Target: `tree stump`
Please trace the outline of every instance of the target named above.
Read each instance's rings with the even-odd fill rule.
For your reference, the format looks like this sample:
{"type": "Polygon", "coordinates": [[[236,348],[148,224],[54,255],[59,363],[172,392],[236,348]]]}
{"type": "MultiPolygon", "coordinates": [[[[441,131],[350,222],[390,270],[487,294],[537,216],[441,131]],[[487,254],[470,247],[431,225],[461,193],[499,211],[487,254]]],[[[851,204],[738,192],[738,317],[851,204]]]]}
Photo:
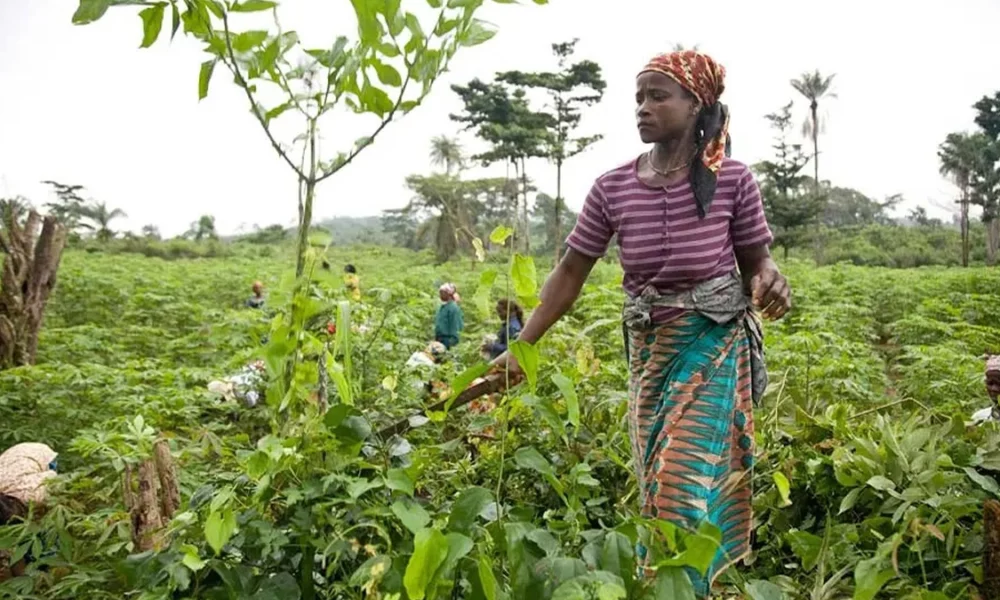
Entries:
{"type": "Polygon", "coordinates": [[[154,444],[152,457],[141,462],[138,467],[138,478],[131,467],[127,466],[122,479],[122,490],[124,503],[130,514],[132,539],[137,552],[162,549],[166,541],[163,536],[163,529],[180,505],[179,491],[177,484],[176,469],[166,441],[160,440],[154,444]]]}
{"type": "Polygon", "coordinates": [[[990,499],[985,501],[983,506],[984,526],[983,580],[982,591],[983,600],[1000,600],[1000,501],[990,499]]]}
{"type": "Polygon", "coordinates": [[[56,276],[66,240],[66,230],[51,216],[42,217],[34,210],[27,211],[15,202],[5,201],[0,203],[0,249],[5,254],[0,281],[0,370],[34,363],[38,344],[38,335],[42,325],[45,306],[56,283],[56,276]]]}

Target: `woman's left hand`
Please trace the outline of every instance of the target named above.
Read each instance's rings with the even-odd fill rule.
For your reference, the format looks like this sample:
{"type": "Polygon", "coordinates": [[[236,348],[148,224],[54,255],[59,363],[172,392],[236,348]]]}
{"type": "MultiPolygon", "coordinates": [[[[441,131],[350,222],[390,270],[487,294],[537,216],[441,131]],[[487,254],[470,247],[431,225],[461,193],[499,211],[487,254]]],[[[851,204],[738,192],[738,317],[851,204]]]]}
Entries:
{"type": "Polygon", "coordinates": [[[770,320],[780,319],[791,309],[791,292],[787,281],[772,261],[766,261],[771,264],[765,264],[754,276],[751,280],[750,286],[753,304],[756,309],[760,310],[764,318],[770,320]]]}

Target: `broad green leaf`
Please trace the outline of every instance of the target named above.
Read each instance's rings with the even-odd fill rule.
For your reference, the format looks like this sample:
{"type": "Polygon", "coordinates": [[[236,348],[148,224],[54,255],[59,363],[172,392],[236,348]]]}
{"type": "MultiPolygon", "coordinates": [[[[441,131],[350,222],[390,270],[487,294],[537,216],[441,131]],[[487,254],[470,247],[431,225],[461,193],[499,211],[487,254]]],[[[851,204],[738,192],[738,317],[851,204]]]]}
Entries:
{"type": "Polygon", "coordinates": [[[267,31],[253,30],[236,34],[232,39],[232,45],[235,52],[247,52],[264,42],[268,36],[267,31]]]}
{"type": "Polygon", "coordinates": [[[265,121],[268,122],[278,117],[282,114],[292,106],[290,102],[286,102],[268,111],[265,115],[265,121]]]}
{"type": "Polygon", "coordinates": [[[87,24],[98,20],[104,15],[111,3],[111,0],[80,0],[79,5],[72,18],[72,22],[78,25],[87,24]]]}
{"type": "Polygon", "coordinates": [[[497,29],[488,28],[481,20],[474,19],[463,33],[459,37],[460,43],[464,46],[470,47],[479,45],[488,41],[496,35],[497,29]]]}
{"type": "Polygon", "coordinates": [[[507,240],[514,232],[514,230],[503,225],[499,225],[490,233],[490,241],[494,244],[501,245],[505,244],[507,240]]]}
{"type": "Polygon", "coordinates": [[[183,553],[182,563],[193,572],[197,572],[206,566],[206,562],[198,555],[198,549],[194,546],[189,544],[185,544],[180,548],[183,553]]]}
{"type": "Polygon", "coordinates": [[[381,488],[383,485],[383,481],[378,479],[368,480],[359,478],[352,481],[347,487],[347,491],[350,498],[356,500],[369,491],[375,489],[381,488]]]}
{"type": "Polygon", "coordinates": [[[214,59],[202,63],[200,68],[198,88],[199,100],[203,99],[208,95],[209,85],[216,62],[214,59]]]}
{"type": "Polygon", "coordinates": [[[382,84],[397,87],[402,86],[402,79],[398,71],[393,66],[385,64],[377,60],[373,60],[372,65],[376,72],[379,80],[382,84]]]}
{"type": "Polygon", "coordinates": [[[402,492],[412,497],[415,491],[415,484],[405,470],[397,468],[389,470],[386,477],[386,485],[389,489],[402,492]]]}
{"type": "Polygon", "coordinates": [[[434,578],[439,581],[445,581],[453,579],[453,572],[459,561],[466,556],[467,556],[474,546],[474,542],[468,537],[460,533],[450,532],[445,536],[448,547],[448,552],[445,560],[439,568],[434,578]]]}
{"type": "Polygon", "coordinates": [[[776,471],[772,474],[772,478],[778,491],[781,501],[781,506],[784,507],[790,506],[792,503],[790,499],[790,483],[786,476],[780,472],[776,471]]]}
{"type": "Polygon", "coordinates": [[[803,569],[810,572],[817,564],[823,547],[823,539],[816,535],[806,531],[791,531],[785,536],[793,552],[800,561],[803,569]]]}
{"type": "Polygon", "coordinates": [[[560,391],[566,401],[567,411],[567,418],[572,425],[578,428],[580,425],[580,412],[579,401],[574,388],[572,381],[567,377],[561,373],[557,373],[552,376],[552,381],[560,391]]]}
{"type": "Polygon", "coordinates": [[[509,350],[513,354],[525,375],[530,388],[534,391],[536,388],[539,363],[539,355],[537,347],[523,340],[516,340],[509,345],[509,350]]]}
{"type": "Polygon", "coordinates": [[[527,296],[534,295],[537,290],[537,278],[535,266],[533,258],[519,254],[514,254],[510,275],[514,286],[515,293],[519,296],[527,296]]]}
{"type": "Polygon", "coordinates": [[[204,534],[206,541],[213,550],[218,555],[227,542],[230,540],[236,529],[236,517],[232,510],[227,508],[223,510],[211,512],[205,523],[204,530],[204,534]]]}
{"type": "Polygon", "coordinates": [[[494,500],[491,492],[481,487],[471,487],[462,491],[452,506],[447,530],[465,534],[470,534],[478,516],[494,500]]]}
{"type": "Polygon", "coordinates": [[[606,533],[600,559],[600,567],[602,571],[607,571],[620,577],[623,581],[627,590],[631,590],[635,571],[635,563],[633,545],[627,537],[616,531],[610,531],[606,533]]]}
{"type": "Polygon", "coordinates": [[[653,586],[646,595],[645,600],[659,600],[663,599],[680,600],[696,600],[695,592],[687,573],[680,567],[660,567],[657,572],[653,586]]]}
{"type": "Polygon", "coordinates": [[[687,535],[684,539],[685,549],[682,555],[686,564],[704,575],[719,551],[721,542],[721,530],[716,526],[708,522],[703,522],[696,533],[687,535]]]}
{"type": "Polygon", "coordinates": [[[173,40],[180,25],[181,21],[180,13],[177,4],[171,4],[172,15],[171,32],[171,40],[173,40]]]}
{"type": "Polygon", "coordinates": [[[406,499],[397,501],[391,505],[391,509],[393,513],[403,524],[410,531],[415,534],[425,527],[430,523],[431,517],[423,507],[414,500],[408,498],[406,499]]]}
{"type": "Polygon", "coordinates": [[[140,47],[145,48],[150,47],[158,38],[161,31],[163,22],[165,15],[165,5],[158,4],[142,10],[139,14],[143,24],[143,39],[140,47]]]}
{"type": "Polygon", "coordinates": [[[529,446],[520,448],[514,454],[515,463],[521,468],[533,470],[543,475],[550,477],[555,477],[555,471],[549,462],[533,447],[529,446]]]}
{"type": "Polygon", "coordinates": [[[872,600],[886,583],[896,575],[892,569],[885,569],[881,568],[882,559],[878,558],[870,559],[859,561],[854,572],[856,585],[853,597],[854,600],[872,600]]]}
{"type": "Polygon", "coordinates": [[[276,7],[278,3],[268,0],[245,0],[234,5],[230,8],[232,12],[252,12],[268,10],[276,7]]]}
{"type": "Polygon", "coordinates": [[[867,481],[867,485],[879,491],[884,491],[895,490],[896,484],[884,476],[878,475],[872,477],[867,481]]]}
{"type": "Polygon", "coordinates": [[[589,600],[593,598],[600,600],[626,600],[627,592],[619,577],[603,571],[584,574],[563,582],[557,587],[551,596],[551,600],[589,600]]]}
{"type": "Polygon", "coordinates": [[[785,600],[785,594],[776,584],[763,580],[755,580],[748,583],[745,588],[745,592],[750,600],[785,600]]]}
{"type": "Polygon", "coordinates": [[[978,473],[974,468],[966,467],[964,471],[972,481],[991,494],[996,495],[1000,494],[1000,488],[994,478],[989,476],[978,473]]]}
{"type": "Polygon", "coordinates": [[[838,511],[838,515],[851,510],[856,504],[864,488],[853,488],[842,500],[838,511]]]}
{"type": "Polygon", "coordinates": [[[491,298],[491,291],[498,275],[496,269],[486,269],[480,275],[480,279],[474,295],[472,301],[483,319],[487,319],[491,317],[492,313],[491,298]]]}
{"type": "Polygon", "coordinates": [[[497,582],[492,565],[488,557],[481,551],[477,566],[479,579],[484,597],[488,600],[496,600],[497,596],[497,582]]]}
{"type": "Polygon", "coordinates": [[[466,369],[450,382],[449,386],[452,391],[451,396],[445,406],[445,410],[450,409],[452,402],[478,378],[482,377],[490,368],[489,363],[478,363],[466,369]]]}
{"type": "Polygon", "coordinates": [[[358,97],[363,112],[370,112],[382,117],[391,111],[394,105],[393,102],[385,91],[366,82],[362,88],[358,97]]]}
{"type": "Polygon", "coordinates": [[[427,0],[428,5],[432,8],[436,9],[441,7],[443,3],[442,0],[427,0]]]}
{"type": "Polygon", "coordinates": [[[439,568],[446,560],[449,548],[447,539],[442,533],[433,529],[421,529],[414,538],[414,551],[409,560],[404,575],[403,581],[408,597],[412,600],[423,600],[426,596],[428,588],[435,583],[434,576],[439,568]]]}

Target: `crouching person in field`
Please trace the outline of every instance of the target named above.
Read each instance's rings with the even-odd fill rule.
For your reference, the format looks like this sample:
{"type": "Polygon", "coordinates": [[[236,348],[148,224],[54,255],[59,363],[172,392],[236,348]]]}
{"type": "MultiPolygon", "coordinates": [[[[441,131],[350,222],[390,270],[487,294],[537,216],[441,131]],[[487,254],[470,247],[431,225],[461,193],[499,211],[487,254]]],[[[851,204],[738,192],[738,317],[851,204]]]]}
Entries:
{"type": "MultiPolygon", "coordinates": [[[[0,526],[11,525],[26,519],[31,508],[36,515],[39,509],[43,510],[48,499],[45,482],[56,475],[56,467],[57,453],[48,446],[41,443],[21,443],[10,448],[0,455],[0,526]]],[[[0,581],[23,575],[26,564],[32,560],[32,556],[26,556],[14,564],[9,564],[10,554],[7,550],[0,550],[0,581]]]]}
{"type": "Polygon", "coordinates": [[[263,361],[257,361],[246,366],[237,373],[222,380],[216,380],[209,383],[207,387],[210,392],[218,394],[228,401],[239,400],[249,407],[253,407],[257,405],[263,395],[265,383],[265,366],[263,361]]]}
{"type": "Polygon", "coordinates": [[[991,401],[990,406],[978,411],[972,415],[972,423],[977,425],[987,421],[1000,422],[1000,355],[987,356],[985,375],[985,379],[986,389],[991,401]]]}

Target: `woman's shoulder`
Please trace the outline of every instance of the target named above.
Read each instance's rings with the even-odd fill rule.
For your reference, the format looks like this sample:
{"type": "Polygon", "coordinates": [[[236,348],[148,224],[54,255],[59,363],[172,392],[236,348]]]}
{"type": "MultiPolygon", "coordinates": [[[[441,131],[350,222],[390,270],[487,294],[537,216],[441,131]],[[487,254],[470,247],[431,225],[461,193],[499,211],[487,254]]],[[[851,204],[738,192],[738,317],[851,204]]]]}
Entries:
{"type": "Polygon", "coordinates": [[[634,157],[628,161],[606,171],[597,177],[595,181],[595,187],[599,187],[606,193],[610,187],[612,189],[617,189],[625,185],[638,182],[636,166],[639,157],[634,157]]]}
{"type": "Polygon", "coordinates": [[[742,180],[747,177],[753,177],[752,171],[748,165],[738,160],[727,157],[723,159],[720,171],[720,179],[731,179],[742,180]]]}

